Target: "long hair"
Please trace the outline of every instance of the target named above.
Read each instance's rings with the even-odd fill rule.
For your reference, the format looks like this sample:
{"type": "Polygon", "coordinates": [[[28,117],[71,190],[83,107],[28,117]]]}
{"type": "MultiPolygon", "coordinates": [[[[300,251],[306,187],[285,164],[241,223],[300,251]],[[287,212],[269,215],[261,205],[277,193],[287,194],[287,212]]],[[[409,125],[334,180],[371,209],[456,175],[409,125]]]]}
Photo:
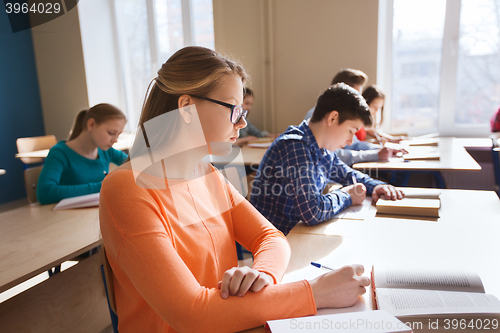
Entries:
{"type": "MultiPolygon", "coordinates": [[[[365,99],[368,105],[375,99],[378,98],[382,98],[385,102],[385,95],[379,87],[375,85],[374,85],[367,87],[362,94],[362,95],[365,99]]],[[[384,122],[383,121],[383,107],[382,105],[381,112],[381,118],[380,123],[384,122]]]]}
{"type": "Polygon", "coordinates": [[[162,66],[158,72],[158,76],[154,80],[149,97],[146,92],[146,97],[139,121],[139,126],[143,126],[145,122],[167,112],[178,109],[178,100],[181,95],[185,94],[205,96],[214,91],[219,85],[222,78],[228,75],[239,75],[244,82],[247,76],[242,66],[235,62],[210,49],[202,47],[190,46],[181,49],[172,55],[162,66]]]}
{"type": "Polygon", "coordinates": [[[81,110],[77,115],[69,135],[68,142],[78,137],[86,128],[87,123],[90,118],[94,119],[97,124],[104,122],[111,119],[122,119],[126,120],[126,116],[119,109],[112,105],[104,103],[102,103],[94,106],[89,109],[81,110]]]}
{"type": "Polygon", "coordinates": [[[158,76],[152,81],[149,96],[147,91],[138,126],[138,130],[131,155],[139,156],[150,149],[158,148],[157,145],[163,145],[176,135],[176,116],[169,117],[169,121],[161,124],[151,123],[146,124],[150,120],[174,110],[178,110],[178,100],[180,96],[185,94],[192,95],[206,96],[218,88],[223,78],[229,75],[238,75],[244,83],[247,78],[246,73],[242,66],[235,62],[208,48],[194,46],[190,46],[181,49],[172,55],[162,66],[158,72],[158,76]],[[145,123],[150,129],[146,134],[145,123]]]}

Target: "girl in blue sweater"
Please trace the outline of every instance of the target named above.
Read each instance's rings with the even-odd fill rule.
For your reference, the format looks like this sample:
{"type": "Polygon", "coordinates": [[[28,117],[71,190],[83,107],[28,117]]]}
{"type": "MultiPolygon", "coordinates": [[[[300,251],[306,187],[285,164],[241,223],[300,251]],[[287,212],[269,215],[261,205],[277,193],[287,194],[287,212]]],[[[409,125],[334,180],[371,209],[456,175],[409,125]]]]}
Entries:
{"type": "Polygon", "coordinates": [[[113,148],[112,147],[123,130],[127,120],[124,114],[117,108],[108,104],[99,104],[87,110],[82,110],[77,116],[71,132],[68,141],[61,141],[51,149],[45,161],[44,166],[39,178],[37,188],[37,200],[42,204],[54,203],[66,198],[100,192],[102,181],[109,171],[110,162],[120,165],[128,158],[126,154],[113,148]]]}

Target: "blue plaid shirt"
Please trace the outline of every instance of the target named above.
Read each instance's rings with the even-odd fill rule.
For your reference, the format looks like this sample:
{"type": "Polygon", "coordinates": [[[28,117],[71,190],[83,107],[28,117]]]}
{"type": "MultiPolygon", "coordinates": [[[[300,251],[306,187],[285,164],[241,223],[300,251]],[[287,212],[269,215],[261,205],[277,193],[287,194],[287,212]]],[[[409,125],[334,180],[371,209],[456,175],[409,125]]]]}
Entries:
{"type": "Polygon", "coordinates": [[[373,179],[366,175],[349,167],[337,157],[335,153],[319,147],[306,119],[298,126],[291,126],[273,142],[264,156],[259,166],[253,185],[250,202],[285,235],[300,221],[309,225],[315,225],[329,219],[352,204],[350,195],[340,190],[335,190],[323,195],[322,193],[327,183],[334,182],[344,186],[352,184],[352,175],[356,178],[357,182],[362,183],[366,186],[368,194],[372,194],[374,186],[385,183],[373,179]]]}

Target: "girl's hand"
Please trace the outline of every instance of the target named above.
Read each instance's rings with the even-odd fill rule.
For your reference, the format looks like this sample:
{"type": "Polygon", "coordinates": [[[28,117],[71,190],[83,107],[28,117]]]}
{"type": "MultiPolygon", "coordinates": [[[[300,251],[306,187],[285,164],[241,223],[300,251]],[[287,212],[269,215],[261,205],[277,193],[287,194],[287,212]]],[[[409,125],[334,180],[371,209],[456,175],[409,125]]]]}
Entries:
{"type": "Polygon", "coordinates": [[[266,286],[274,283],[274,281],[272,277],[266,273],[244,266],[246,267],[234,267],[228,270],[224,273],[222,281],[219,282],[218,288],[221,289],[221,297],[225,300],[229,296],[234,296],[243,297],[247,291],[259,292],[266,286]]]}
{"type": "Polygon", "coordinates": [[[316,305],[318,309],[328,307],[338,308],[352,306],[357,302],[359,296],[363,295],[366,291],[366,287],[370,286],[370,280],[367,276],[362,276],[364,269],[362,265],[349,265],[332,271],[322,275],[315,279],[309,281],[312,289],[316,305]]]}

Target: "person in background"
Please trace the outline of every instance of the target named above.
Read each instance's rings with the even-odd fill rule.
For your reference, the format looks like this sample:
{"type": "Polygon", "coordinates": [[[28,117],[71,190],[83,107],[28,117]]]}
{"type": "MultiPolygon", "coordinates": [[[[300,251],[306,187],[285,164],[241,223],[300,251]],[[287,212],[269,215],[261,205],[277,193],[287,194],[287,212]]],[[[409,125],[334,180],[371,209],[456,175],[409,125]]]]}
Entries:
{"type": "Polygon", "coordinates": [[[127,121],[125,115],[117,108],[109,104],[97,104],[89,109],[80,111],[76,117],[68,141],[61,141],[51,148],[45,161],[37,183],[37,200],[42,204],[54,203],[67,198],[100,192],[102,181],[108,173],[110,162],[120,166],[127,159],[128,155],[111,147],[118,139],[118,137],[122,132],[127,121]]]}
{"type": "Polygon", "coordinates": [[[375,138],[394,143],[398,143],[405,138],[404,137],[398,136],[393,136],[380,131],[377,127],[382,123],[383,119],[383,111],[385,100],[385,95],[378,86],[373,85],[368,87],[363,91],[362,95],[365,99],[370,109],[374,122],[372,127],[362,131],[358,131],[356,134],[359,140],[364,141],[366,140],[366,134],[367,134],[375,138]],[[380,121],[377,121],[379,117],[380,114],[380,121]]]}
{"type": "MultiPolygon", "coordinates": [[[[351,144],[336,150],[337,156],[345,163],[349,166],[351,166],[356,163],[367,162],[385,161],[402,150],[392,149],[360,140],[355,136],[353,139],[351,144]]],[[[368,76],[363,72],[359,70],[349,68],[345,68],[338,72],[334,77],[331,84],[344,83],[350,86],[361,93],[364,86],[368,80],[368,76]]],[[[311,118],[314,110],[314,106],[306,114],[305,119],[311,118]]],[[[357,133],[360,133],[365,131],[362,126],[357,133]]]]}
{"type": "MultiPolygon", "coordinates": [[[[346,68],[339,71],[332,79],[331,84],[332,85],[339,83],[344,83],[350,86],[356,90],[361,94],[364,86],[368,80],[368,76],[364,72],[360,70],[350,68],[346,68]]],[[[304,119],[308,119],[312,117],[314,109],[313,106],[306,114],[304,119]]]]}
{"type": "Polygon", "coordinates": [[[372,121],[369,109],[365,101],[358,91],[342,82],[331,86],[321,93],[315,106],[312,118],[305,120],[298,126],[291,126],[273,142],[263,157],[253,183],[250,202],[285,235],[300,221],[311,226],[326,221],[351,205],[361,205],[367,193],[372,195],[375,202],[382,196],[394,200],[403,199],[403,193],[393,186],[371,178],[367,175],[352,169],[343,162],[335,153],[337,149],[352,143],[353,138],[361,126],[370,126],[372,121]],[[344,185],[343,189],[335,189],[322,194],[328,182],[344,185]]]}
{"type": "MultiPolygon", "coordinates": [[[[241,146],[249,142],[257,139],[266,137],[270,138],[274,138],[277,136],[266,131],[261,131],[247,120],[247,127],[241,129],[239,134],[239,138],[235,141],[237,145],[241,146]]],[[[253,105],[254,101],[254,92],[250,88],[244,87],[244,100],[242,106],[245,110],[250,111],[253,105]]]]}
{"type": "Polygon", "coordinates": [[[495,114],[492,117],[490,121],[491,127],[491,132],[493,133],[500,132],[500,107],[495,114]]]}
{"type": "Polygon", "coordinates": [[[221,156],[230,154],[239,131],[246,126],[246,113],[243,108],[243,84],[246,78],[245,70],[238,64],[207,48],[190,46],[177,51],[160,67],[140,116],[138,135],[130,153],[130,160],[106,177],[101,191],[99,213],[103,244],[113,275],[119,332],[235,332],[262,325],[269,320],[312,315],[318,308],[352,306],[371,281],[361,273],[365,270],[359,265],[347,266],[325,274],[316,279],[280,284],[290,257],[290,248],[285,237],[275,228],[210,164],[201,160],[208,154],[221,156]],[[253,267],[238,267],[235,240],[253,252],[254,259],[253,267]]]}

